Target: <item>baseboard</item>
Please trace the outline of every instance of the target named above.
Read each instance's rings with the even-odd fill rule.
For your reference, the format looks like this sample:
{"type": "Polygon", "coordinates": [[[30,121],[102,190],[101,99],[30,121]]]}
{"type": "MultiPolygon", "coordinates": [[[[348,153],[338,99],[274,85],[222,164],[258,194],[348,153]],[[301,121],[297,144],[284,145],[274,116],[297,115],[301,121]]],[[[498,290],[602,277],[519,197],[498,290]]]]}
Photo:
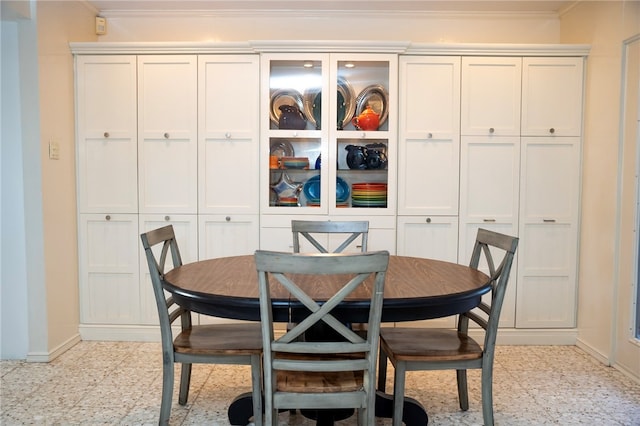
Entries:
{"type": "Polygon", "coordinates": [[[611,366],[611,362],[608,356],[607,356],[597,349],[583,340],[578,338],[575,345],[596,359],[600,362],[607,366],[611,366]]]}
{"type": "Polygon", "coordinates": [[[30,352],[27,354],[26,361],[29,362],[49,362],[53,360],[71,348],[82,340],[81,336],[80,334],[76,334],[55,348],[50,351],[46,352],[30,352]]]}
{"type": "Polygon", "coordinates": [[[155,325],[115,325],[111,324],[107,325],[80,324],[79,329],[82,340],[95,341],[127,341],[150,342],[160,342],[161,337],[160,333],[159,326],[155,325]]]}
{"type": "MultiPolygon", "coordinates": [[[[577,338],[577,329],[527,329],[501,328],[498,332],[496,344],[501,345],[537,345],[541,346],[552,345],[575,345],[577,338]]],[[[477,339],[482,339],[482,331],[478,330],[470,330],[470,335],[477,339]]]]}

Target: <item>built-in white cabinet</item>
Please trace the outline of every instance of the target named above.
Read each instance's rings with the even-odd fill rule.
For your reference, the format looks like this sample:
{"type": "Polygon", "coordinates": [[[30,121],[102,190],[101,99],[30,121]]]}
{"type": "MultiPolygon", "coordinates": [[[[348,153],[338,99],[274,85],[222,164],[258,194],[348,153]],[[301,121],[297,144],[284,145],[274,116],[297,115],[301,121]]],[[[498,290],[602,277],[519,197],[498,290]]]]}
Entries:
{"type": "MultiPolygon", "coordinates": [[[[76,56],[78,229],[81,332],[86,339],[148,338],[158,320],[139,234],[170,223],[174,226],[184,262],[253,252],[257,249],[292,251],[291,220],[369,220],[369,249],[468,264],[478,227],[519,236],[520,242],[500,322],[515,333],[561,328],[569,336],[575,326],[584,60],[587,48],[520,46],[521,54],[503,47],[436,47],[429,45],[331,43],[326,50],[302,43],[252,42],[219,48],[206,45],[201,50],[170,45],[164,50],[140,46],[140,52],[95,44],[71,44],[76,56]]],[[[454,317],[412,324],[453,327],[454,317]]],[[[330,248],[340,243],[326,235],[324,243],[330,248]]],[[[356,242],[347,251],[361,251],[356,242]]],[[[201,317],[201,324],[217,320],[201,317]]]]}

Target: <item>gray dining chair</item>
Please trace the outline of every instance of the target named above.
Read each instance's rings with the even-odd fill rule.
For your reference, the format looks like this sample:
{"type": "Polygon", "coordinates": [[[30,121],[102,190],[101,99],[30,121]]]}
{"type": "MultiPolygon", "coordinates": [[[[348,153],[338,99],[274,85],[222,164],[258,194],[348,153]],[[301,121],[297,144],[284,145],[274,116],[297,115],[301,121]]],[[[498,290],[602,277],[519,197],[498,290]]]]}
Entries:
{"type": "Polygon", "coordinates": [[[481,257],[485,260],[491,282],[490,300],[482,302],[477,308],[459,315],[457,329],[409,328],[385,328],[381,330],[378,387],[381,392],[385,390],[387,359],[391,361],[395,371],[393,394],[394,403],[393,416],[393,426],[400,426],[403,419],[405,376],[407,371],[456,369],[457,375],[457,385],[460,408],[465,412],[469,407],[467,380],[467,369],[481,369],[481,388],[484,425],[489,426],[494,425],[492,387],[494,354],[500,314],[518,242],[517,238],[479,228],[469,266],[478,269],[481,265],[481,257]],[[484,341],[482,346],[468,335],[470,319],[484,330],[484,341]],[[493,260],[502,256],[498,264],[493,260]]]}
{"type": "Polygon", "coordinates": [[[367,252],[369,224],[369,221],[321,221],[299,220],[291,220],[291,226],[293,237],[293,249],[294,253],[300,253],[300,235],[307,240],[321,253],[328,253],[329,249],[325,247],[311,234],[345,234],[345,240],[332,252],[337,253],[342,252],[361,236],[360,252],[367,252]]]}
{"type": "Polygon", "coordinates": [[[179,405],[187,404],[191,373],[192,363],[251,365],[253,410],[254,423],[259,426],[262,422],[261,371],[262,341],[260,324],[254,323],[197,325],[192,324],[191,312],[177,305],[172,296],[166,296],[163,286],[166,260],[169,254],[174,268],[183,265],[172,224],[164,227],[141,234],[141,238],[149,269],[159,317],[163,358],[163,381],[159,424],[163,425],[168,424],[171,410],[174,379],[174,363],[181,363],[181,373],[179,395],[179,405]],[[174,339],[172,324],[180,318],[181,329],[174,339]],[[153,251],[155,246],[161,246],[158,259],[153,251]]]}
{"type": "Polygon", "coordinates": [[[255,257],[259,281],[260,305],[264,353],[263,360],[265,410],[265,425],[278,425],[278,410],[307,409],[358,409],[358,424],[369,426],[375,424],[375,381],[379,334],[385,278],[389,257],[387,251],[350,254],[299,254],[257,251],[255,257]],[[355,333],[334,316],[332,310],[353,292],[366,291],[370,301],[369,310],[369,332],[364,337],[355,333]],[[272,312],[272,289],[280,285],[290,294],[290,303],[297,302],[310,314],[280,337],[276,337],[272,312]],[[296,283],[296,275],[333,275],[332,279],[339,280],[333,296],[327,300],[317,302],[304,288],[296,283]],[[329,327],[334,334],[329,334],[321,341],[308,341],[303,337],[310,328],[322,323],[329,327]]]}

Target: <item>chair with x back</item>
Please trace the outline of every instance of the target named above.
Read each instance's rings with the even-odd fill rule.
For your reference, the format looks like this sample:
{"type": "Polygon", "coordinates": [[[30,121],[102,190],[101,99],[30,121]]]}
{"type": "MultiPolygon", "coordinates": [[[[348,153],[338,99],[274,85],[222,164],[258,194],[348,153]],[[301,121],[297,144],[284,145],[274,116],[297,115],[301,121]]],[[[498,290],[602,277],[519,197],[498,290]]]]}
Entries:
{"type": "Polygon", "coordinates": [[[360,252],[367,252],[369,221],[319,221],[291,220],[291,227],[293,234],[293,249],[294,253],[300,253],[300,234],[306,239],[321,253],[327,253],[330,251],[322,245],[312,234],[347,234],[345,240],[332,252],[337,253],[342,252],[361,236],[360,252]]]}
{"type": "Polygon", "coordinates": [[[481,257],[485,260],[491,282],[490,300],[484,301],[475,309],[459,315],[457,329],[385,328],[381,330],[378,388],[384,391],[386,378],[387,357],[395,368],[393,425],[398,426],[402,423],[404,399],[405,375],[407,371],[456,369],[458,393],[460,408],[465,411],[469,408],[467,384],[467,369],[481,369],[481,393],[484,424],[489,426],[494,424],[492,389],[494,353],[500,313],[512,265],[518,242],[517,238],[479,228],[469,266],[478,269],[481,265],[481,257]],[[484,331],[484,341],[482,346],[469,336],[469,320],[479,325],[484,331]],[[493,260],[502,256],[498,264],[493,260]]]}
{"type": "Polygon", "coordinates": [[[265,425],[277,425],[278,410],[307,409],[342,409],[353,408],[358,410],[359,425],[374,425],[375,407],[375,381],[379,334],[385,277],[389,256],[387,251],[350,254],[299,254],[257,251],[255,257],[259,280],[260,302],[264,356],[265,425]],[[359,300],[369,300],[369,331],[364,338],[348,328],[334,314],[333,309],[342,303],[350,295],[359,300]],[[292,309],[307,310],[308,315],[279,338],[275,337],[271,294],[279,290],[277,299],[291,299],[292,309]],[[320,321],[328,326],[335,332],[321,341],[308,341],[303,334],[320,321]],[[331,296],[317,301],[308,292],[317,289],[318,280],[331,296]]]}
{"type": "Polygon", "coordinates": [[[179,405],[185,405],[187,401],[192,367],[192,363],[250,365],[251,372],[254,422],[261,425],[262,415],[261,378],[261,364],[262,342],[260,325],[256,323],[197,325],[192,325],[191,312],[182,308],[174,302],[173,297],[166,295],[163,286],[166,260],[169,254],[174,268],[183,265],[172,224],[164,227],[141,234],[141,238],[150,272],[159,318],[163,356],[163,383],[159,424],[168,424],[171,410],[174,379],[174,363],[182,364],[179,394],[179,405]],[[181,332],[174,338],[171,324],[180,318],[181,332]],[[154,253],[154,246],[159,254],[158,258],[154,253]]]}

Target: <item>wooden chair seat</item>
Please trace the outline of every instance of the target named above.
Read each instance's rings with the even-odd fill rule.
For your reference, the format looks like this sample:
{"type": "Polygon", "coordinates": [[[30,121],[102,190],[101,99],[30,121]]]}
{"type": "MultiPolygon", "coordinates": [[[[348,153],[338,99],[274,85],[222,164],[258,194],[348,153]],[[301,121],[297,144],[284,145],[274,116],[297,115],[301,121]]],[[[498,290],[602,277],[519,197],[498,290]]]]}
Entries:
{"type": "Polygon", "coordinates": [[[180,333],[174,340],[174,349],[176,353],[190,354],[213,355],[244,355],[261,354],[262,350],[262,346],[261,327],[259,323],[252,324],[216,324],[195,326],[180,333]]]}
{"type": "Polygon", "coordinates": [[[481,346],[473,339],[457,332],[457,330],[437,329],[391,328],[381,328],[380,332],[382,349],[385,353],[390,354],[397,360],[414,362],[425,361],[434,362],[441,361],[445,362],[450,361],[481,359],[483,354],[481,346]]]}
{"type": "Polygon", "coordinates": [[[325,393],[348,392],[354,392],[363,390],[363,371],[333,372],[311,372],[289,371],[279,371],[277,374],[277,380],[276,391],[281,392],[310,393],[325,393]]]}

